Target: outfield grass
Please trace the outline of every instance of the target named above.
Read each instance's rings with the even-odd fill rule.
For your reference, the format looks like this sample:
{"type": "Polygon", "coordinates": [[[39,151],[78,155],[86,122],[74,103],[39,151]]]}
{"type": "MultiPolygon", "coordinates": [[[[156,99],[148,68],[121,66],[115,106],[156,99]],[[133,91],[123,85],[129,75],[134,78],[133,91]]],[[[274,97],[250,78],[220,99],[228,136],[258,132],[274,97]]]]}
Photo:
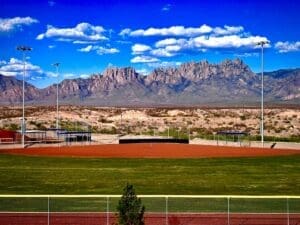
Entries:
{"type": "MultiPolygon", "coordinates": [[[[0,194],[121,194],[122,190],[127,181],[134,184],[138,194],[184,194],[203,195],[207,194],[250,195],[300,195],[300,156],[292,156],[256,158],[176,159],[121,159],[75,158],[55,158],[0,155],[0,194]]],[[[170,212],[227,212],[227,198],[213,199],[189,199],[169,198],[168,203],[170,212]]],[[[78,212],[87,211],[106,212],[106,198],[51,198],[50,203],[51,211],[78,212]]],[[[286,212],[286,199],[230,199],[231,212],[286,212]]],[[[48,208],[47,198],[0,198],[0,211],[47,212],[48,208]]],[[[165,212],[165,198],[144,198],[142,201],[148,212],[165,212]]],[[[300,212],[300,199],[290,199],[290,212],[300,212]]],[[[118,198],[110,198],[110,211],[116,210],[118,198]]]]}
{"type": "Polygon", "coordinates": [[[203,159],[110,159],[88,158],[55,158],[20,156],[6,155],[0,155],[0,194],[121,194],[123,188],[127,182],[133,183],[138,194],[188,194],[199,195],[212,194],[219,195],[223,194],[238,195],[300,195],[300,156],[269,157],[257,158],[225,158],[203,159]]]}

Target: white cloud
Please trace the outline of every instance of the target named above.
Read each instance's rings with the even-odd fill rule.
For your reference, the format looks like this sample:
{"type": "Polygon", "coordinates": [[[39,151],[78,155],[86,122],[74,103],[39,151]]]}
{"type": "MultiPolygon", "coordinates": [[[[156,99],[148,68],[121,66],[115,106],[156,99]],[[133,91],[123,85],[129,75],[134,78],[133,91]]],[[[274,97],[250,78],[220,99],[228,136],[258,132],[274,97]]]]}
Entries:
{"type": "MultiPolygon", "coordinates": [[[[155,47],[163,47],[166,51],[171,52],[178,52],[184,50],[198,50],[205,51],[206,49],[223,48],[246,48],[253,49],[259,47],[255,44],[261,41],[269,41],[266,37],[257,36],[241,37],[237,35],[230,35],[226,36],[201,36],[193,38],[187,39],[174,39],[174,38],[162,40],[155,43],[155,47]]],[[[269,44],[264,47],[270,48],[269,44]]]]}
{"type": "MultiPolygon", "coordinates": [[[[7,76],[12,76],[23,75],[24,67],[23,61],[19,60],[15,58],[11,58],[9,62],[5,63],[4,65],[0,67],[0,74],[7,76]]],[[[31,73],[41,73],[43,72],[40,67],[27,62],[26,62],[25,66],[26,70],[26,77],[30,76],[31,73]]]]}
{"type": "Polygon", "coordinates": [[[48,5],[51,7],[52,7],[57,3],[54,1],[48,1],[48,5]]]}
{"type": "Polygon", "coordinates": [[[83,52],[90,52],[93,48],[93,46],[91,45],[89,45],[84,48],[78,49],[78,51],[83,52]]]}
{"type": "Polygon", "coordinates": [[[165,49],[166,51],[173,52],[177,52],[181,50],[182,48],[182,46],[178,45],[168,45],[170,46],[166,46],[165,49]]]}
{"type": "Polygon", "coordinates": [[[188,40],[186,39],[182,39],[169,38],[156,42],[155,45],[158,48],[153,50],[152,49],[151,53],[156,56],[172,57],[173,56],[177,54],[181,51],[187,49],[193,49],[192,43],[188,40]]]}
{"type": "Polygon", "coordinates": [[[96,41],[83,41],[78,40],[71,42],[74,44],[94,44],[98,42],[96,41]]]}
{"type": "Polygon", "coordinates": [[[162,62],[158,62],[150,63],[146,64],[150,67],[155,68],[163,68],[170,67],[179,66],[183,63],[182,62],[176,61],[164,61],[162,62]]]}
{"type": "MultiPolygon", "coordinates": [[[[171,57],[175,55],[175,53],[173,53],[170,51],[169,51],[165,48],[158,48],[160,49],[155,49],[151,51],[151,54],[158,57],[171,57]]],[[[167,46],[170,47],[172,46],[167,46]]]]}
{"type": "Polygon", "coordinates": [[[241,26],[229,26],[225,25],[224,28],[218,27],[217,27],[213,29],[213,33],[217,35],[228,35],[240,33],[244,31],[244,28],[241,26]]]}
{"type": "Polygon", "coordinates": [[[198,30],[200,34],[204,34],[212,32],[213,29],[211,29],[213,28],[205,24],[204,24],[198,29],[200,30],[198,30]]]}
{"type": "Polygon", "coordinates": [[[77,77],[84,79],[86,79],[90,77],[90,75],[88,74],[79,74],[69,73],[66,73],[62,74],[62,77],[65,79],[70,79],[79,78],[77,77]]]}
{"type": "Polygon", "coordinates": [[[85,79],[89,78],[91,76],[88,74],[82,74],[81,73],[80,78],[85,79]]]}
{"type": "MultiPolygon", "coordinates": [[[[134,57],[130,62],[137,63],[154,63],[148,61],[159,60],[160,57],[172,57],[183,53],[198,52],[206,52],[211,49],[229,51],[236,49],[237,54],[244,54],[240,57],[248,57],[256,55],[251,53],[245,54],[251,50],[259,48],[256,43],[263,41],[269,41],[267,37],[257,35],[253,35],[244,31],[244,26],[231,26],[225,25],[222,27],[211,27],[205,24],[201,25],[203,26],[197,27],[173,26],[166,28],[155,28],[132,30],[128,28],[121,31],[122,35],[128,35],[132,37],[145,36],[143,37],[152,36],[171,36],[165,39],[159,40],[152,45],[136,44],[132,45],[132,55],[142,55],[139,57],[134,57]]],[[[265,47],[270,48],[271,44],[266,44],[265,47]]]]}
{"type": "Polygon", "coordinates": [[[114,64],[110,62],[111,63],[108,63],[107,67],[114,67],[114,64]]]}
{"type": "MultiPolygon", "coordinates": [[[[222,27],[213,27],[203,24],[202,26],[198,27],[172,26],[165,28],[153,28],[133,30],[128,28],[121,31],[122,35],[136,36],[171,36],[168,38],[157,41],[154,45],[154,47],[146,45],[136,44],[132,47],[132,54],[136,55],[141,54],[145,55],[146,51],[150,56],[159,57],[172,57],[186,51],[198,51],[205,52],[210,49],[239,49],[243,50],[259,48],[255,43],[262,41],[267,41],[269,40],[265,37],[257,35],[255,36],[245,32],[243,26],[231,26],[225,25],[222,27]],[[181,36],[185,38],[173,38],[181,36]]],[[[272,46],[268,44],[264,46],[268,48],[272,46]]],[[[248,57],[245,54],[244,57],[248,57]]]]}
{"type": "MultiPolygon", "coordinates": [[[[149,52],[154,56],[159,57],[171,57],[179,54],[185,51],[198,51],[205,52],[209,49],[242,49],[242,51],[259,48],[260,47],[255,44],[261,41],[268,41],[267,37],[257,36],[249,36],[245,37],[237,35],[213,36],[201,35],[203,36],[194,37],[187,39],[179,38],[181,39],[169,38],[158,41],[154,44],[157,49],[153,49],[149,52]]],[[[268,44],[264,46],[268,49],[272,45],[268,44]]],[[[244,57],[248,57],[245,54],[244,57]]]]}
{"type": "MultiPolygon", "coordinates": [[[[265,37],[257,36],[241,37],[237,35],[228,35],[230,36],[212,37],[208,37],[202,36],[191,39],[189,42],[192,46],[199,48],[240,48],[242,47],[247,48],[252,48],[250,49],[257,48],[256,42],[257,43],[263,41],[267,41],[269,40],[265,37]]],[[[268,44],[265,46],[267,48],[271,46],[268,44]]]]}
{"type": "Polygon", "coordinates": [[[131,63],[146,63],[157,62],[160,60],[158,59],[153,57],[147,56],[138,56],[134,57],[132,60],[131,58],[131,63]]]}
{"type": "Polygon", "coordinates": [[[70,73],[66,73],[61,75],[64,76],[62,77],[69,79],[67,78],[72,78],[76,76],[76,74],[70,73]]]}
{"type": "Polygon", "coordinates": [[[16,76],[19,74],[17,72],[5,71],[1,70],[1,67],[0,69],[0,74],[4,76],[6,76],[13,77],[11,76],[16,76]]]}
{"type": "Polygon", "coordinates": [[[101,55],[108,54],[112,54],[119,53],[119,50],[115,48],[106,48],[101,46],[95,45],[96,46],[89,45],[84,48],[78,49],[78,51],[83,52],[87,52],[94,51],[98,54],[101,55]]]}
{"type": "Polygon", "coordinates": [[[137,69],[136,72],[143,75],[147,75],[151,72],[150,71],[144,68],[140,69],[137,69]]]}
{"type": "Polygon", "coordinates": [[[183,26],[173,26],[166,28],[154,28],[152,27],[145,30],[144,29],[140,29],[132,31],[132,30],[128,28],[121,31],[120,35],[139,36],[185,36],[189,37],[203,34],[210,33],[213,29],[209,26],[205,24],[199,27],[187,27],[187,28],[183,26]]]}
{"type": "Polygon", "coordinates": [[[53,45],[48,45],[48,48],[51,49],[55,48],[57,46],[53,45]]]}
{"type": "Polygon", "coordinates": [[[30,17],[16,17],[12,18],[0,18],[0,32],[9,32],[18,28],[22,28],[22,26],[28,26],[35,23],[38,23],[39,21],[30,17]]]}
{"type": "Polygon", "coordinates": [[[55,72],[45,72],[48,77],[55,77],[53,78],[57,77],[59,76],[57,75],[60,75],[55,72]]]}
{"type": "Polygon", "coordinates": [[[97,54],[101,55],[106,54],[113,54],[121,52],[117,49],[115,48],[105,48],[100,46],[97,50],[96,49],[97,54]]]}
{"type": "Polygon", "coordinates": [[[161,10],[162,11],[167,12],[168,10],[169,12],[171,8],[171,4],[167,4],[163,6],[161,10]]]}
{"type": "MultiPolygon", "coordinates": [[[[57,74],[56,72],[52,71],[45,71],[40,68],[40,67],[29,62],[26,62],[26,80],[36,81],[40,79],[54,79],[58,77],[59,74],[59,78],[69,79],[77,77],[86,78],[90,77],[89,76],[88,74],[81,74],[65,73],[61,73],[57,74]]],[[[2,67],[0,63],[0,74],[6,76],[17,76],[22,77],[23,75],[23,61],[15,58],[11,58],[8,62],[4,61],[3,60],[2,67]]]]}
{"type": "Polygon", "coordinates": [[[286,53],[291,52],[300,51],[300,41],[294,42],[287,42],[289,41],[283,42],[280,41],[275,44],[275,48],[281,53],[286,53]]]}
{"type": "Polygon", "coordinates": [[[259,55],[259,53],[244,53],[240,54],[235,54],[236,57],[243,58],[254,57],[258,57],[259,55]]]}
{"type": "Polygon", "coordinates": [[[223,27],[212,27],[208,25],[204,24],[202,26],[196,27],[195,27],[173,26],[165,28],[156,28],[152,27],[147,29],[142,29],[132,30],[129,28],[123,29],[119,34],[119,35],[124,36],[126,35],[131,36],[177,36],[192,37],[205,34],[209,34],[217,36],[220,35],[230,35],[242,33],[245,29],[241,26],[230,26],[226,25],[222,28],[223,27]]]}
{"type": "Polygon", "coordinates": [[[131,33],[131,29],[130,28],[126,28],[122,30],[121,31],[119,34],[121,36],[129,35],[131,33]]]}
{"type": "Polygon", "coordinates": [[[157,48],[162,47],[173,45],[179,45],[186,44],[187,42],[187,40],[185,39],[180,39],[170,38],[166,38],[168,39],[161,40],[155,43],[155,45],[157,48]]]}
{"type": "Polygon", "coordinates": [[[105,30],[102,26],[94,26],[88,23],[79,23],[73,28],[57,28],[53,26],[49,25],[47,26],[47,30],[45,33],[39,34],[36,38],[37,40],[41,40],[45,38],[55,38],[56,40],[63,41],[78,43],[81,43],[85,41],[95,41],[93,42],[107,40],[109,39],[102,34],[106,31],[105,30]]]}
{"type": "Polygon", "coordinates": [[[130,41],[118,40],[115,42],[122,44],[132,44],[132,42],[130,41]]]}
{"type": "MultiPolygon", "coordinates": [[[[24,72],[24,70],[23,72],[24,66],[23,61],[15,58],[11,58],[9,61],[4,63],[2,67],[0,64],[0,74],[1,74],[5,76],[18,76],[22,77],[24,72]]],[[[38,66],[39,65],[34,65],[30,62],[26,62],[26,79],[33,80],[41,79],[46,78],[53,78],[57,77],[57,76],[56,72],[49,71],[45,71],[38,66]]]]}
{"type": "MultiPolygon", "coordinates": [[[[4,75],[5,76],[23,76],[24,70],[24,66],[23,61],[15,58],[11,58],[8,62],[4,62],[2,65],[4,66],[0,66],[0,74],[4,75]]],[[[45,73],[39,66],[31,64],[30,62],[26,62],[25,66],[26,70],[26,77],[39,76],[44,75],[48,75],[46,71],[45,73]]]]}
{"type": "Polygon", "coordinates": [[[132,54],[136,55],[138,54],[142,54],[147,51],[151,50],[151,47],[147,45],[141,44],[134,44],[132,47],[132,54]]]}

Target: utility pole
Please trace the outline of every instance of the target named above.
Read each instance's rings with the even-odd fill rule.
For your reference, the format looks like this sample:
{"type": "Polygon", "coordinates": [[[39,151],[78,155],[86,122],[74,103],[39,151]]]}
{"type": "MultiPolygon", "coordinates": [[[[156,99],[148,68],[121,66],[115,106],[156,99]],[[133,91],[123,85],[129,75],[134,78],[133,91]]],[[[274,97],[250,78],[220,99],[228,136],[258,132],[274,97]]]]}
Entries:
{"type": "Polygon", "coordinates": [[[25,86],[26,68],[26,51],[31,51],[32,49],[31,47],[25,46],[19,46],[18,45],[17,50],[22,52],[23,54],[23,77],[22,94],[23,98],[22,109],[22,120],[21,125],[22,143],[22,148],[25,148],[25,135],[26,131],[25,114],[25,86]]]}
{"type": "Polygon", "coordinates": [[[58,91],[59,79],[58,68],[60,64],[60,62],[59,64],[58,62],[51,65],[56,67],[56,70],[57,81],[56,90],[56,109],[57,113],[56,120],[56,129],[58,133],[59,125],[59,110],[58,97],[59,93],[58,95],[59,92],[58,91]]]}
{"type": "Polygon", "coordinates": [[[264,45],[269,44],[269,42],[267,41],[261,41],[257,43],[261,48],[261,118],[260,125],[261,143],[262,147],[264,147],[264,54],[264,45]]]}

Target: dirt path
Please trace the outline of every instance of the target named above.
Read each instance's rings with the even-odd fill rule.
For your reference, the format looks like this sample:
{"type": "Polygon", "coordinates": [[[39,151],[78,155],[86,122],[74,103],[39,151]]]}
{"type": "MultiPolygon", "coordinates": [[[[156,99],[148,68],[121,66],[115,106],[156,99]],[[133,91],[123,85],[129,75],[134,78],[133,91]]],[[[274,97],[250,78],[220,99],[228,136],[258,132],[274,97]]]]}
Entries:
{"type": "Polygon", "coordinates": [[[89,157],[112,158],[199,158],[222,157],[249,157],[266,156],[289,155],[300,155],[300,151],[298,150],[276,149],[236,147],[214,146],[199,145],[177,144],[111,144],[109,145],[95,145],[75,146],[53,147],[30,148],[24,149],[12,149],[0,150],[0,154],[15,154],[24,155],[70,157],[89,157]]]}

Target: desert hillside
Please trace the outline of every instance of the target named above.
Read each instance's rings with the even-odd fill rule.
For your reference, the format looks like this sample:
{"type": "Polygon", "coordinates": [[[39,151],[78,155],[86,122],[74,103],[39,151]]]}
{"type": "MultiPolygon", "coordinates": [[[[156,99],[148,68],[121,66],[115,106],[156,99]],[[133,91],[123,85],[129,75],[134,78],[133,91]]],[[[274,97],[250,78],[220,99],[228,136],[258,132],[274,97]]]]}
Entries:
{"type": "MultiPolygon", "coordinates": [[[[253,108],[210,108],[206,109],[202,108],[180,108],[176,109],[166,108],[114,108],[67,106],[60,106],[60,127],[69,130],[77,130],[90,129],[95,133],[120,134],[166,134],[168,132],[174,135],[179,132],[187,134],[189,130],[192,137],[206,136],[213,135],[215,132],[223,130],[237,130],[250,132],[251,135],[259,135],[259,122],[260,110],[253,108]]],[[[274,108],[270,109],[265,109],[265,135],[279,137],[300,137],[300,109],[296,108],[287,109],[281,108],[274,108]]],[[[56,107],[27,107],[25,113],[27,120],[27,129],[38,129],[55,128],[56,124],[56,107]]],[[[20,107],[1,107],[0,114],[0,128],[9,129],[19,129],[22,110],[20,107]]]]}

